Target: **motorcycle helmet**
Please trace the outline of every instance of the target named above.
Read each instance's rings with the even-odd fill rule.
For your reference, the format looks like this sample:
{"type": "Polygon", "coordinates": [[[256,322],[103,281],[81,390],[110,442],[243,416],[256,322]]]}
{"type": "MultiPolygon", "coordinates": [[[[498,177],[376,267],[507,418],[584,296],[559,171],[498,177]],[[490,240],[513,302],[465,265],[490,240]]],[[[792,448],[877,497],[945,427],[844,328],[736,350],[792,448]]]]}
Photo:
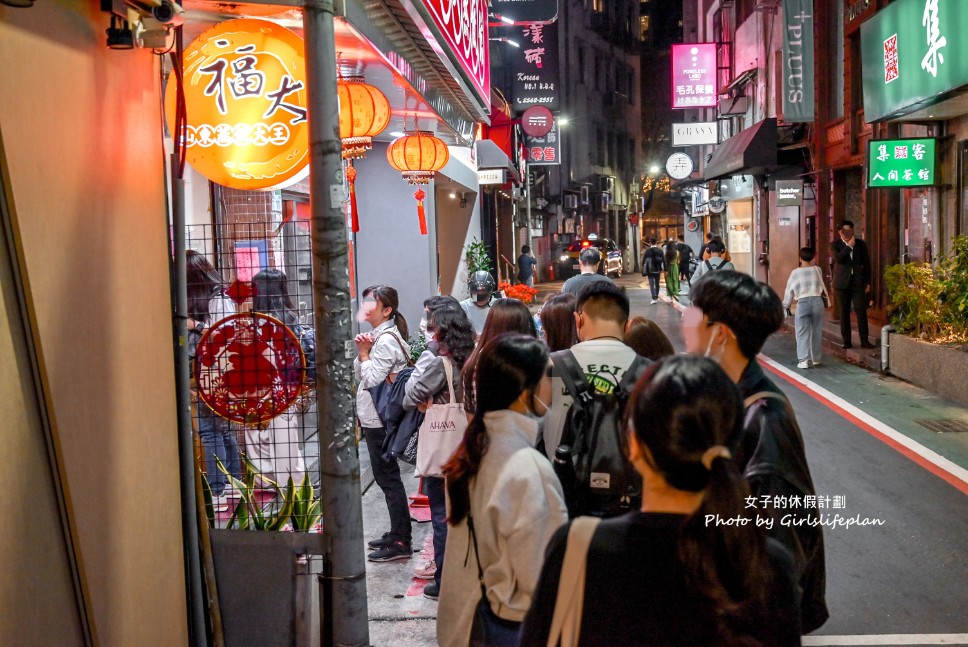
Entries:
{"type": "Polygon", "coordinates": [[[494,279],[488,271],[475,271],[468,282],[469,290],[472,298],[476,300],[479,304],[489,303],[490,299],[496,288],[496,284],[494,279]]]}

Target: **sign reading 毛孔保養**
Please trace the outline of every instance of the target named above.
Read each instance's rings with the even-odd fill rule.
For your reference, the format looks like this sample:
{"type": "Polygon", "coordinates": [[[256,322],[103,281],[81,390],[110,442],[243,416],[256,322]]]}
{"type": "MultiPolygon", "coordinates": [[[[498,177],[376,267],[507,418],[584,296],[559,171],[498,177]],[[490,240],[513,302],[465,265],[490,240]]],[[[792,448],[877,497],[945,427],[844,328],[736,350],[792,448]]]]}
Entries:
{"type": "Polygon", "coordinates": [[[968,40],[964,36],[968,28],[968,0],[896,0],[861,24],[864,117],[869,122],[896,118],[921,109],[943,100],[968,83],[968,40]]]}
{"type": "Polygon", "coordinates": [[[672,105],[673,109],[704,107],[712,107],[717,105],[717,80],[716,43],[689,43],[672,45],[672,105]]]}

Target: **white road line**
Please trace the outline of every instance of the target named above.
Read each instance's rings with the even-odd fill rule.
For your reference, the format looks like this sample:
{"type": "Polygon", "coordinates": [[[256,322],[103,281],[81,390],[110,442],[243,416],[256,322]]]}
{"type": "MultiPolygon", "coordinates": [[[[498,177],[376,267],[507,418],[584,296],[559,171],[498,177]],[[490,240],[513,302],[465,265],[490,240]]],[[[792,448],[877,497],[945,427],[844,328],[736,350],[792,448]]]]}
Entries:
{"type": "Polygon", "coordinates": [[[895,645],[968,645],[968,634],[886,634],[882,635],[821,635],[803,636],[801,645],[808,646],[814,646],[895,645]]]}
{"type": "MultiPolygon", "coordinates": [[[[830,391],[764,355],[760,355],[759,359],[786,376],[814,393],[838,406],[892,440],[957,479],[968,484],[968,471],[945,457],[919,443],[856,407],[830,391]]],[[[847,644],[864,644],[862,643],[843,643],[847,644]]],[[[887,644],[885,643],[870,643],[874,644],[887,644]]]]}

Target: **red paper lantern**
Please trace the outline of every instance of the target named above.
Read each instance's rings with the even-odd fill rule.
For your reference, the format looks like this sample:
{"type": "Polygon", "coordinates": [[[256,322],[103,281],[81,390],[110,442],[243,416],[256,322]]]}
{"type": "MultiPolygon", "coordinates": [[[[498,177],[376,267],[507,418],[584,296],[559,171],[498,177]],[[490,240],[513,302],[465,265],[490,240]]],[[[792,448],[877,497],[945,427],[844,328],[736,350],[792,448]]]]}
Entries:
{"type": "MultiPolygon", "coordinates": [[[[445,143],[428,131],[413,131],[393,141],[388,148],[387,153],[388,161],[392,167],[401,172],[403,178],[413,185],[428,184],[439,170],[444,167],[449,159],[449,151],[445,143]]],[[[418,215],[421,234],[426,236],[427,228],[423,202],[427,194],[419,187],[413,195],[418,204],[418,215]]]]}
{"type": "Polygon", "coordinates": [[[338,78],[340,133],[342,144],[342,158],[351,160],[365,157],[366,152],[372,147],[372,138],[384,130],[389,123],[391,111],[389,102],[385,95],[377,88],[364,82],[362,76],[351,76],[338,78]]]}

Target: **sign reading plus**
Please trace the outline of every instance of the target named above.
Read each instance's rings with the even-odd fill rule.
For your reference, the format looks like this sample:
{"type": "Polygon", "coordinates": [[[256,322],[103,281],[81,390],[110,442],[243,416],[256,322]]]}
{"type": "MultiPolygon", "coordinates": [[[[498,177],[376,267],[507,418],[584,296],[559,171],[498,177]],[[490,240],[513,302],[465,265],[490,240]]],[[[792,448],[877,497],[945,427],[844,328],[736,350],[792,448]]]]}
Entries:
{"type": "Polygon", "coordinates": [[[490,102],[490,72],[488,30],[488,9],[486,0],[423,0],[436,26],[440,31],[445,43],[470,79],[481,100],[486,104],[490,102]]]}
{"type": "Polygon", "coordinates": [[[785,25],[783,46],[784,76],[783,117],[786,122],[812,122],[814,118],[814,37],[813,0],[784,0],[783,7],[785,25]]]}

